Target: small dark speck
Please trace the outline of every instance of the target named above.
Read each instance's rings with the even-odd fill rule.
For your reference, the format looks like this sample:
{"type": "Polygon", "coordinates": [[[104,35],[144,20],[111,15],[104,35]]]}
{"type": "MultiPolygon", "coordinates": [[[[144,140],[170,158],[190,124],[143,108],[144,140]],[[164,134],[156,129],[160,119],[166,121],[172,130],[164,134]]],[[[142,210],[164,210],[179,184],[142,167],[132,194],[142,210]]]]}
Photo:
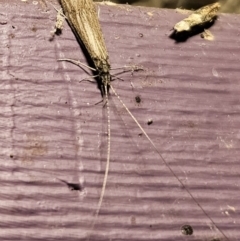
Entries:
{"type": "Polygon", "coordinates": [[[13,29],[15,29],[15,26],[12,26],[13,29]]]}
{"type": "Polygon", "coordinates": [[[62,30],[57,28],[55,33],[58,37],[59,36],[62,34],[62,30]]]}
{"type": "Polygon", "coordinates": [[[141,137],[142,137],[143,133],[139,133],[138,136],[141,137]]]}
{"type": "Polygon", "coordinates": [[[147,122],[148,125],[151,125],[153,122],[152,118],[151,120],[150,118],[147,122]]]}
{"type": "Polygon", "coordinates": [[[135,98],[136,103],[141,103],[141,98],[138,94],[135,98]]]}
{"type": "Polygon", "coordinates": [[[136,225],[136,217],[132,216],[131,219],[131,223],[132,225],[136,225]]]}
{"type": "Polygon", "coordinates": [[[189,225],[183,225],[181,228],[181,230],[182,234],[187,235],[192,235],[193,233],[193,228],[189,225]]]}
{"type": "Polygon", "coordinates": [[[195,127],[195,123],[191,121],[190,120],[187,124],[189,128],[194,128],[195,127]]]}
{"type": "Polygon", "coordinates": [[[82,189],[80,185],[79,184],[71,183],[67,183],[68,186],[70,190],[72,190],[81,191],[82,189]]]}
{"type": "Polygon", "coordinates": [[[36,30],[38,29],[34,26],[30,29],[34,32],[38,31],[36,30]]]}
{"type": "Polygon", "coordinates": [[[65,103],[66,104],[68,104],[67,100],[65,103]]]}
{"type": "Polygon", "coordinates": [[[152,225],[149,225],[150,228],[152,228],[152,225]]]}
{"type": "Polygon", "coordinates": [[[12,39],[15,38],[15,35],[11,33],[10,35],[9,33],[9,37],[12,39]]]}
{"type": "Polygon", "coordinates": [[[141,37],[142,39],[143,35],[142,33],[141,33],[139,33],[139,37],[141,37]]]}
{"type": "Polygon", "coordinates": [[[11,153],[10,158],[13,158],[13,155],[11,153]]]}

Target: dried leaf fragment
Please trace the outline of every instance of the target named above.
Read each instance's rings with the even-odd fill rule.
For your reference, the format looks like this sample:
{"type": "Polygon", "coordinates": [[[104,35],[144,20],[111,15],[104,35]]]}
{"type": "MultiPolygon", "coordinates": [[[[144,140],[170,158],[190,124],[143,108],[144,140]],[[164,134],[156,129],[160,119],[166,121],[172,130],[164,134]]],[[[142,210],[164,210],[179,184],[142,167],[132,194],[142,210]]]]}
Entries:
{"type": "Polygon", "coordinates": [[[212,22],[216,17],[219,10],[221,6],[220,3],[214,3],[205,6],[195,11],[188,17],[179,22],[174,26],[174,30],[177,32],[190,31],[192,27],[194,27],[200,25],[204,25],[205,23],[212,22]]]}
{"type": "Polygon", "coordinates": [[[194,11],[191,10],[179,8],[176,8],[176,12],[179,13],[187,15],[188,14],[190,14],[194,11]]]}

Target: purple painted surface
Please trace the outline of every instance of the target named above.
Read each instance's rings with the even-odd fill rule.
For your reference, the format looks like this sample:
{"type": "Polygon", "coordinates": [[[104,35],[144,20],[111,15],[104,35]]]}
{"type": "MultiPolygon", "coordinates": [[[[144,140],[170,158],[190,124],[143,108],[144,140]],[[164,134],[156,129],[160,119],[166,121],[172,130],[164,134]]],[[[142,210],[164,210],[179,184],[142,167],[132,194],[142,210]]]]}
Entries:
{"type": "MultiPolygon", "coordinates": [[[[95,84],[78,81],[89,76],[77,67],[67,62],[57,62],[59,58],[78,59],[86,63],[84,55],[67,23],[61,36],[56,36],[53,41],[49,41],[57,12],[43,1],[22,2],[18,0],[5,1],[0,4],[1,106],[0,125],[1,129],[0,204],[0,240],[85,240],[91,225],[101,190],[106,159],[107,146],[106,141],[107,120],[106,111],[101,104],[93,105],[102,98],[95,84]],[[68,189],[66,182],[80,185],[81,191],[68,189]]],[[[239,66],[240,46],[240,16],[222,14],[211,29],[216,41],[207,41],[196,35],[181,43],[177,43],[168,37],[174,24],[185,16],[172,10],[141,8],[126,6],[116,7],[100,6],[99,16],[110,58],[113,68],[129,65],[143,66],[145,71],[121,74],[123,81],[117,80],[112,83],[122,99],[145,129],[166,161],[198,202],[229,240],[240,240],[240,206],[239,202],[240,152],[240,96],[239,66]],[[134,99],[139,95],[142,101],[138,105],[134,99]],[[146,125],[149,119],[153,120],[152,125],[146,125]]],[[[112,94],[110,102],[111,115],[111,161],[109,178],[103,204],[91,240],[215,240],[226,240],[186,192],[164,164],[149,143],[118,101],[112,94]],[[195,233],[186,237],[180,232],[183,224],[191,224],[195,233]]],[[[59,6],[56,1],[51,1],[55,6],[59,6]]]]}

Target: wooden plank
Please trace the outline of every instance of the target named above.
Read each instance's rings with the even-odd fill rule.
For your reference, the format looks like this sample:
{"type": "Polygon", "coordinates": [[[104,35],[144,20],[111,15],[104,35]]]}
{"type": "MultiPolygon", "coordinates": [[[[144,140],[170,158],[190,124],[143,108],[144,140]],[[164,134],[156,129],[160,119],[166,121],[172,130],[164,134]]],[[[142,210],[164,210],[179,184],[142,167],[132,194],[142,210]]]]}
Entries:
{"type": "MultiPolygon", "coordinates": [[[[215,240],[226,240],[221,232],[230,240],[239,240],[239,180],[239,101],[240,84],[239,79],[239,15],[222,14],[211,29],[216,41],[206,41],[198,34],[178,43],[169,37],[172,26],[185,16],[172,10],[122,6],[99,6],[99,17],[113,68],[129,65],[143,66],[144,71],[120,75],[124,81],[117,80],[112,83],[126,104],[146,130],[170,167],[219,228],[215,228],[209,219],[181,186],[130,118],[115,96],[111,95],[111,126],[112,130],[111,165],[106,194],[98,221],[90,240],[215,240]],[[189,223],[194,229],[193,236],[184,236],[181,232],[181,226],[189,223]],[[135,103],[138,95],[142,103],[135,103]],[[150,125],[146,124],[150,118],[154,122],[150,125]]],[[[64,57],[88,62],[67,23],[62,34],[49,41],[51,29],[54,25],[56,12],[48,2],[42,1],[24,2],[3,0],[0,6],[1,60],[3,68],[1,72],[1,173],[0,208],[1,218],[0,240],[86,240],[97,204],[102,184],[106,155],[106,111],[101,104],[93,105],[102,98],[96,84],[77,82],[89,76],[76,66],[56,60],[64,57]],[[80,190],[71,191],[64,181],[79,185],[80,190]]],[[[59,7],[57,1],[50,2],[59,7]]]]}

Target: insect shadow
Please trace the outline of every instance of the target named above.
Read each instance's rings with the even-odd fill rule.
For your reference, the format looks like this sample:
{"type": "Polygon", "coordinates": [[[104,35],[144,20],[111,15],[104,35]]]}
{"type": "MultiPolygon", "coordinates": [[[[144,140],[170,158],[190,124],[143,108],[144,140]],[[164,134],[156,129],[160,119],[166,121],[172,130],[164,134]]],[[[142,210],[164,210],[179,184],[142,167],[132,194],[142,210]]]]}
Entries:
{"type": "Polygon", "coordinates": [[[175,40],[176,43],[185,42],[189,39],[187,38],[193,37],[193,36],[201,34],[204,30],[204,29],[208,29],[212,27],[215,23],[216,19],[217,21],[217,16],[210,22],[208,22],[204,24],[200,25],[199,25],[192,27],[190,31],[176,32],[175,30],[170,34],[169,38],[175,40]]]}
{"type": "Polygon", "coordinates": [[[83,188],[82,188],[80,184],[76,183],[71,183],[64,180],[58,178],[58,180],[66,184],[69,189],[73,191],[82,191],[83,188]]]}

